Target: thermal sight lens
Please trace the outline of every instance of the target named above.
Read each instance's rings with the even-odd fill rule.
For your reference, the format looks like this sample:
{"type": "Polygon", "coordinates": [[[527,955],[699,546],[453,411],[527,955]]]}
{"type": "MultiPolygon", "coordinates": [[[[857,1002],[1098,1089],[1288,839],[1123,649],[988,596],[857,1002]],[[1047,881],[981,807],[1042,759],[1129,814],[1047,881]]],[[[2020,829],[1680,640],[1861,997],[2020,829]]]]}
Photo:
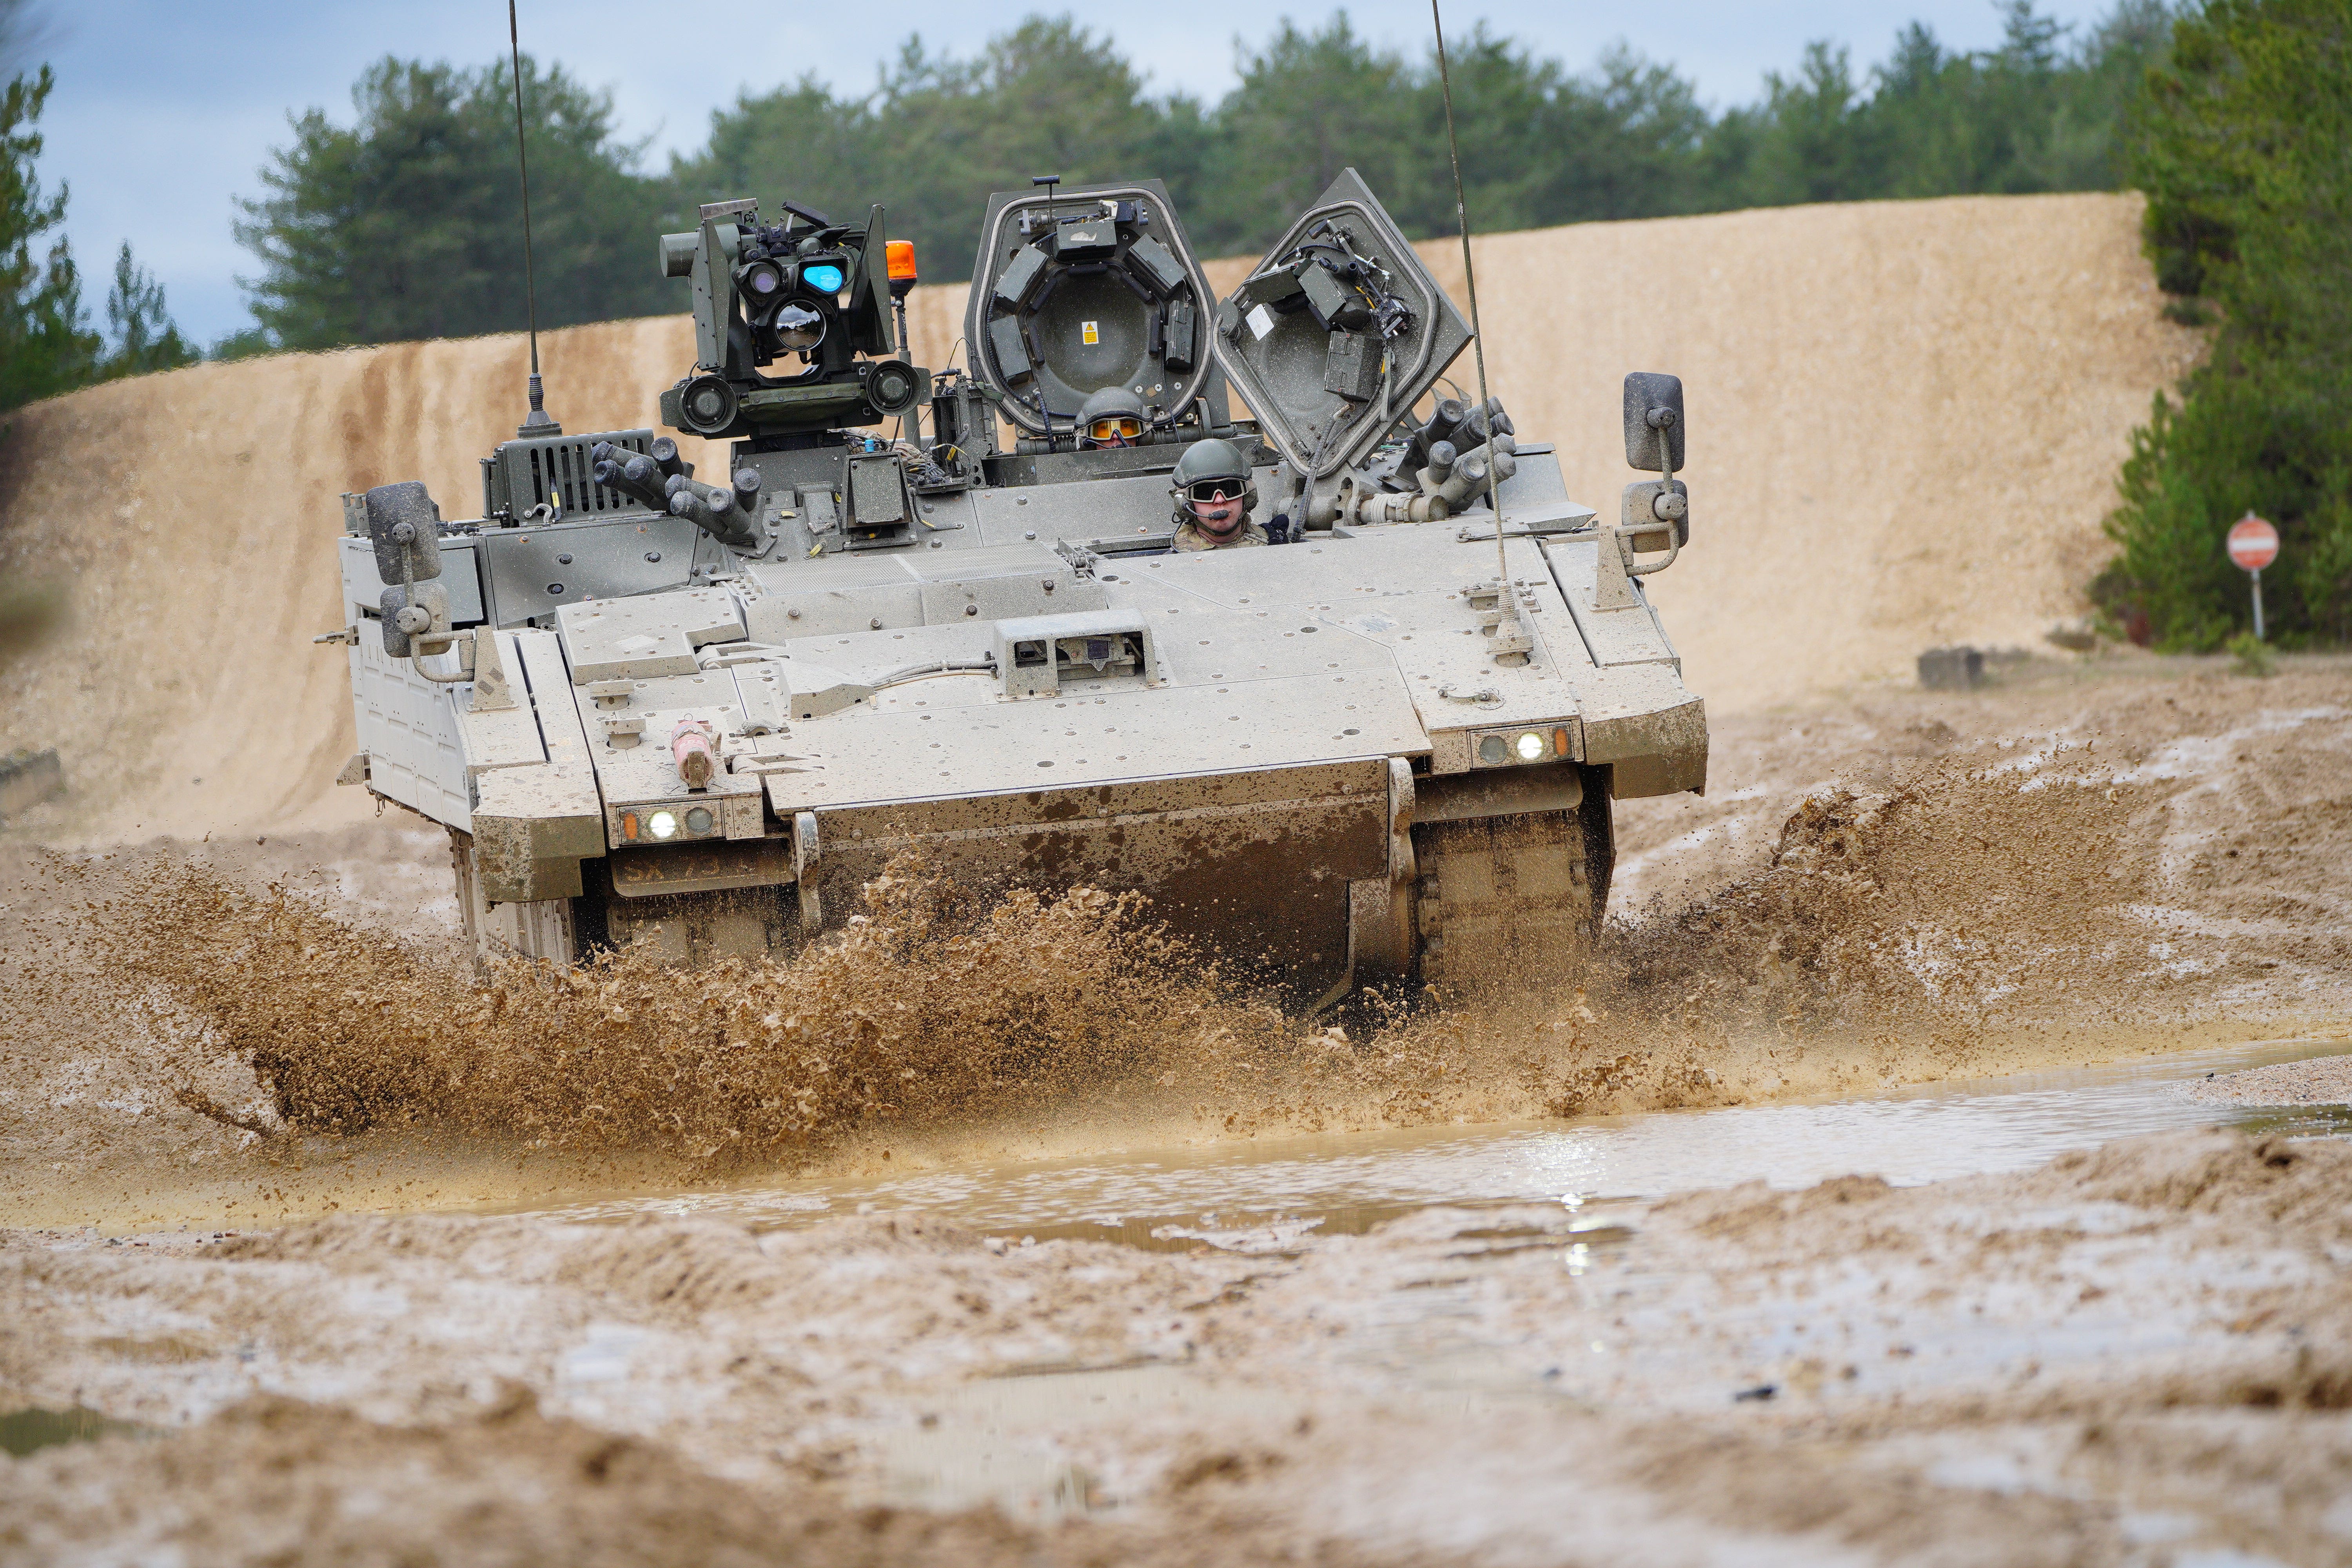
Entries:
{"type": "Polygon", "coordinates": [[[743,273],[741,286],[744,292],[757,302],[764,302],[781,294],[784,282],[782,270],[772,263],[761,262],[747,268],[743,273]]]}
{"type": "Polygon", "coordinates": [[[845,274],[841,267],[829,263],[821,263],[803,268],[801,274],[802,283],[813,292],[828,295],[838,295],[845,284],[845,274]]]}
{"type": "Polygon", "coordinates": [[[773,330],[778,347],[786,352],[803,352],[815,347],[824,337],[825,319],[819,310],[796,301],[781,306],[774,318],[773,330]]]}

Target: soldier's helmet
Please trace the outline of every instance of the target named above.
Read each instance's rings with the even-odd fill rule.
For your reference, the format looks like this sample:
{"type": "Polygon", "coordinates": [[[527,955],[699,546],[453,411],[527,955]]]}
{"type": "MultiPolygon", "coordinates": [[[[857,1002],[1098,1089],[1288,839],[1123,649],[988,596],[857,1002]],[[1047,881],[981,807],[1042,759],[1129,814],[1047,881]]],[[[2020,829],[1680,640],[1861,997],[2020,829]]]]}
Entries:
{"type": "Polygon", "coordinates": [[[1239,497],[1253,510],[1259,500],[1247,460],[1238,447],[1223,438],[1210,437],[1190,445],[1177,462],[1171,476],[1171,490],[1179,518],[1191,516],[1193,506],[1239,497]]]}
{"type": "Polygon", "coordinates": [[[1132,446],[1140,439],[1146,426],[1145,405],[1139,396],[1125,385],[1110,385],[1097,390],[1087,398],[1076,418],[1080,449],[1132,446]]]}

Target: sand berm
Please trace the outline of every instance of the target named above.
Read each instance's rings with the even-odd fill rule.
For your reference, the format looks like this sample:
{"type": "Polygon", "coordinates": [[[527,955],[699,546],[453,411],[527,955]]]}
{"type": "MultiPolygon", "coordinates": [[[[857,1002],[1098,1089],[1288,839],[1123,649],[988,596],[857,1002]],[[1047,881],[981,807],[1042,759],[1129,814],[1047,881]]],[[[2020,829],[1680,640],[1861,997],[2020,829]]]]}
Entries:
{"type": "MultiPolygon", "coordinates": [[[[2131,427],[2199,353],[2195,334],[2167,323],[2137,241],[2137,196],[2079,195],[1807,207],[1489,236],[1478,247],[1490,379],[1527,438],[1558,441],[1572,494],[1609,512],[1627,473],[1618,446],[1619,380],[1632,368],[1679,373],[1688,384],[1695,547],[1654,586],[1696,689],[1724,716],[1906,675],[1916,653],[1936,644],[2029,645],[2081,606],[2131,427]]],[[[19,411],[0,453],[0,576],[58,585],[68,601],[67,626],[0,682],[0,747],[57,746],[75,795],[50,842],[331,825],[366,809],[362,792],[331,787],[353,746],[343,658],[309,639],[340,624],[334,548],[343,491],[421,477],[451,518],[478,510],[478,458],[519,420],[527,349],[512,335],[210,364],[93,389],[19,411]]],[[[654,424],[656,395],[689,365],[691,330],[682,315],[566,329],[542,342],[551,408],[574,433],[654,424]]],[[[917,359],[936,367],[951,362],[965,289],[922,288],[910,301],[917,359]]],[[[1464,299],[1458,247],[1423,247],[1442,284],[1464,299]]],[[[1241,258],[1210,268],[1221,290],[1246,272],[1241,258]]]]}

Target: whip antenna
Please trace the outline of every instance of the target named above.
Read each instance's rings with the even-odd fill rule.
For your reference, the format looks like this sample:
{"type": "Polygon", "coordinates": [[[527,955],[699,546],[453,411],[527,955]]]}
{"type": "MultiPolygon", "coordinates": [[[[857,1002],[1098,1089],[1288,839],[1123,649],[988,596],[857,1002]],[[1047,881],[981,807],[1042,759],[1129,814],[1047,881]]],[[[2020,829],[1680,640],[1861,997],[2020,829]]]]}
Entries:
{"type": "MultiPolygon", "coordinates": [[[[1475,276],[1450,86],[1450,75],[1443,32],[1440,0],[1432,0],[1432,11],[1454,184],[1457,199],[1457,215],[1465,267],[1482,417],[1486,421],[1491,442],[1493,429],[1475,276]]],[[[1499,603],[1507,605],[1511,590],[1505,550],[1503,522],[1495,463],[1490,458],[1487,468],[1489,505],[1494,513],[1497,551],[1499,603]]]]}
{"type": "Polygon", "coordinates": [[[562,435],[561,425],[545,412],[536,327],[535,289],[526,144],[520,63],[519,35],[515,0],[508,0],[516,123],[525,253],[527,318],[530,345],[529,413],[517,436],[523,437],[562,435]]]}

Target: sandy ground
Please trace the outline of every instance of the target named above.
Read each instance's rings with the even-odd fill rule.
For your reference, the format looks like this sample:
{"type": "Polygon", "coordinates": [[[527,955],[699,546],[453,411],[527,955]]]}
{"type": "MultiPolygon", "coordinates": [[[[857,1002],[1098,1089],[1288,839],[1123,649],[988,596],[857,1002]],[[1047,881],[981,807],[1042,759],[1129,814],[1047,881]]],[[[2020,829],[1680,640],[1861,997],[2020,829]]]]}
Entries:
{"type": "MultiPolygon", "coordinates": [[[[982,1236],[919,1215],[877,1214],[777,1231],[670,1215],[593,1225],[460,1211],[698,1180],[691,1150],[524,1140],[481,1089],[363,1135],[236,1131],[173,1101],[192,1083],[268,1131],[277,1115],[251,1065],[160,996],[184,971],[123,934],[180,909],[141,890],[205,866],[209,888],[288,891],[247,940],[271,1013],[245,999],[193,1015],[215,1032],[323,1015],[352,910],[429,973],[453,921],[439,840],[390,820],[362,828],[112,850],[110,860],[13,848],[5,882],[7,1066],[0,1124],[13,1223],[0,1247],[0,1409],[92,1410],[134,1429],[0,1461],[0,1554],[12,1563],[2330,1563],[2352,1561],[2352,1150],[2221,1132],[2112,1144],[2030,1173],[1892,1190],[1865,1172],[1793,1194],[1752,1185],[1636,1205],[1420,1208],[1351,1235],[1293,1234],[1246,1250],[982,1236]]],[[[1879,692],[1720,724],[1711,795],[1625,809],[1616,946],[1533,1020],[1502,1005],[1394,1026],[1319,1076],[1278,1053],[1241,1062],[1284,1082],[1227,1081],[1205,1121],[1097,1085],[1048,1085],[1062,1150],[1505,1113],[1756,1102],[2241,1037],[2352,1038],[2344,867],[2352,861],[2352,660],[2299,658],[2267,682],[2206,662],[2123,656],[2015,667],[1981,693],[1879,692]],[[1671,1072],[1627,1066],[1626,1038],[1647,1038],[1671,1072]],[[2035,962],[1992,961],[2021,931],[2040,933],[2035,962]],[[1896,1040],[1889,1016],[1936,1021],[1896,1040]]],[[[867,1172],[1047,1152],[1050,1141],[960,1079],[932,1124],[838,1122],[793,1168],[867,1172]]],[[[354,1014],[388,971],[339,982],[354,1014]]]]}
{"type": "Polygon", "coordinates": [[[2210,1078],[2187,1090],[2189,1098],[2202,1103],[2220,1105],[2273,1106],[2352,1105],[2352,1056],[2270,1065],[2210,1078]]]}
{"type": "Polygon", "coordinates": [[[1857,1176],[1788,1195],[1752,1187],[1672,1200],[1579,1233],[1563,1209],[1425,1210],[1364,1237],[1305,1242],[1285,1256],[1170,1255],[1084,1242],[1019,1243],[883,1215],[769,1235],[686,1219],[604,1226],[427,1216],[331,1218],[258,1236],[184,1236],[123,1244],[19,1233],[0,1252],[0,1377],[27,1403],[91,1406],[159,1432],[52,1447],[0,1468],[0,1539],[11,1562],[676,1563],[2340,1563],[2352,1554],[2352,1151],[2219,1136],[2124,1143],[2025,1175],[1899,1190],[1857,1176]]]}

